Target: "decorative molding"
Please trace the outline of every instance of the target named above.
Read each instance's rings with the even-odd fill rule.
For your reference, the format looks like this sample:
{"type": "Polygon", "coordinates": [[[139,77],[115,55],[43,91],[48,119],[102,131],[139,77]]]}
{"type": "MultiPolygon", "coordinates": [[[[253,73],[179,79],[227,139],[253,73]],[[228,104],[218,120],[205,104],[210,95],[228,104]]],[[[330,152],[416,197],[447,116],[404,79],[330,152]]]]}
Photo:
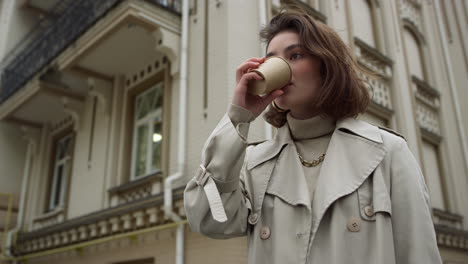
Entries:
{"type": "Polygon", "coordinates": [[[114,187],[108,190],[111,198],[111,204],[115,206],[116,205],[125,204],[134,201],[141,200],[161,192],[162,180],[162,171],[158,171],[150,175],[137,179],[128,182],[119,186],[114,187]]]}
{"type": "MultiPolygon", "coordinates": [[[[151,196],[143,200],[133,202],[99,211],[83,216],[56,224],[30,232],[25,232],[19,233],[17,241],[13,248],[14,255],[23,255],[53,248],[58,248],[94,239],[106,237],[119,233],[119,234],[166,223],[171,220],[166,220],[162,217],[163,213],[163,194],[161,194],[151,196]]],[[[183,216],[185,215],[183,207],[183,196],[184,186],[174,190],[175,209],[183,216]]]]}
{"type": "Polygon", "coordinates": [[[393,60],[388,57],[382,53],[377,49],[367,44],[366,42],[355,36],[354,39],[357,48],[356,52],[358,57],[363,57],[377,64],[373,67],[371,69],[375,67],[375,71],[385,76],[391,76],[391,69],[393,64],[394,64],[393,60]]]}
{"type": "Polygon", "coordinates": [[[424,81],[420,79],[413,75],[412,78],[413,87],[416,100],[416,108],[417,120],[423,134],[428,140],[434,143],[436,142],[440,142],[440,123],[439,118],[440,100],[440,96],[439,92],[424,81]]]}
{"type": "MultiPolygon", "coordinates": [[[[372,97],[372,101],[376,104],[380,106],[381,110],[387,110],[385,111],[377,111],[381,114],[388,114],[385,119],[389,119],[393,111],[393,106],[391,92],[391,81],[393,73],[392,67],[393,65],[393,61],[378,50],[372,47],[357,37],[354,37],[356,57],[359,64],[366,69],[379,76],[370,76],[362,71],[358,71],[359,76],[367,85],[367,87],[372,97]]],[[[374,110],[378,110],[374,106],[374,110]]]]}
{"type": "Polygon", "coordinates": [[[441,225],[435,224],[435,228],[437,239],[437,243],[439,247],[443,247],[448,248],[460,250],[468,252],[468,232],[464,230],[457,229],[445,226],[446,225],[441,225]]]}
{"type": "Polygon", "coordinates": [[[180,34],[175,33],[165,28],[159,27],[153,34],[156,44],[156,49],[166,55],[171,64],[170,71],[171,75],[174,75],[180,71],[180,61],[179,57],[180,51],[180,38],[181,38],[180,34]]]}
{"type": "Polygon", "coordinates": [[[387,120],[387,121],[390,120],[390,119],[394,113],[395,112],[391,109],[385,107],[377,103],[373,100],[372,100],[369,105],[367,111],[375,115],[380,118],[387,120]]]}
{"type": "Polygon", "coordinates": [[[417,119],[419,126],[423,132],[427,134],[429,133],[431,134],[440,136],[440,128],[438,112],[417,100],[416,105],[416,109],[417,119]]]}
{"type": "Polygon", "coordinates": [[[382,107],[382,109],[387,109],[387,112],[393,111],[393,106],[391,96],[390,83],[388,79],[373,77],[375,76],[370,76],[364,73],[365,72],[358,71],[358,75],[366,84],[368,90],[371,96],[371,100],[376,104],[382,107]]]}
{"type": "Polygon", "coordinates": [[[165,57],[162,58],[154,59],[154,61],[149,64],[148,64],[143,68],[131,74],[126,75],[125,87],[127,88],[127,89],[135,86],[147,80],[166,67],[167,67],[166,64],[168,59],[165,57]]]}
{"type": "Polygon", "coordinates": [[[435,133],[428,130],[424,127],[420,127],[421,135],[423,139],[429,142],[434,145],[438,146],[442,140],[442,138],[439,134],[435,134],[435,133]]]}
{"type": "Polygon", "coordinates": [[[415,37],[418,42],[418,44],[422,46],[426,44],[427,43],[423,33],[420,30],[420,29],[415,26],[412,22],[405,18],[402,19],[403,23],[403,26],[412,33],[413,33],[415,37]]]}
{"type": "Polygon", "coordinates": [[[418,78],[417,76],[413,75],[411,77],[412,81],[416,84],[418,88],[422,93],[427,94],[427,97],[438,98],[440,97],[440,92],[431,86],[426,82],[418,78]]]}
{"type": "Polygon", "coordinates": [[[52,125],[51,126],[49,134],[54,134],[68,127],[73,125],[74,120],[73,120],[72,116],[68,115],[66,117],[52,125]]]}
{"type": "Polygon", "coordinates": [[[464,217],[462,215],[451,213],[447,211],[435,208],[433,208],[433,215],[434,223],[437,225],[444,225],[448,227],[456,228],[457,229],[461,229],[462,227],[463,219],[464,217]]]}
{"type": "Polygon", "coordinates": [[[38,216],[33,219],[33,229],[36,230],[43,228],[44,228],[62,223],[65,219],[65,214],[64,216],[65,211],[63,207],[59,207],[51,211],[46,213],[38,216]]]}
{"type": "Polygon", "coordinates": [[[412,31],[420,36],[423,36],[422,31],[423,33],[422,26],[421,1],[409,0],[400,0],[400,17],[405,24],[405,26],[409,26],[412,31]]]}
{"type": "Polygon", "coordinates": [[[107,191],[112,195],[115,194],[123,193],[135,188],[138,188],[149,183],[151,183],[157,180],[161,180],[162,178],[162,171],[158,171],[152,174],[129,182],[112,188],[107,191]]]}
{"type": "Polygon", "coordinates": [[[73,121],[73,127],[74,131],[78,131],[80,127],[81,117],[80,117],[82,110],[82,106],[78,107],[74,105],[70,104],[69,98],[63,97],[62,96],[61,101],[63,105],[63,110],[65,113],[70,115],[73,121]]]}

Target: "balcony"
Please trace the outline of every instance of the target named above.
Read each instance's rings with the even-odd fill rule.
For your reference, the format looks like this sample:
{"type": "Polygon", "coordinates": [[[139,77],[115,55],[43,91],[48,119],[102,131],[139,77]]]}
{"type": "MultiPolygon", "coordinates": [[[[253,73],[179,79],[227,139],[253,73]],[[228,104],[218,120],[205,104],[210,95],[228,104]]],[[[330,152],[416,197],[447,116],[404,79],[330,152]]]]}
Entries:
{"type": "Polygon", "coordinates": [[[139,179],[128,182],[119,186],[114,187],[108,190],[111,198],[111,205],[115,206],[124,204],[147,198],[153,195],[160,193],[162,190],[162,179],[163,179],[161,170],[139,179]]]}
{"type": "Polygon", "coordinates": [[[440,124],[439,120],[440,98],[440,93],[424,81],[413,75],[412,78],[413,89],[415,94],[416,102],[416,106],[417,120],[419,125],[421,129],[422,135],[425,139],[437,144],[440,142],[441,138],[440,124]]]}
{"type": "Polygon", "coordinates": [[[393,61],[375,48],[367,44],[362,40],[356,37],[354,38],[356,58],[358,62],[361,66],[374,73],[377,74],[378,78],[374,78],[370,77],[366,74],[359,72],[361,78],[366,81],[369,86],[368,87],[372,96],[372,103],[369,109],[379,114],[383,117],[388,118],[393,112],[393,107],[391,85],[393,61]]]}
{"type": "MultiPolygon", "coordinates": [[[[101,243],[112,238],[133,236],[149,231],[158,229],[158,225],[170,224],[171,222],[163,217],[163,193],[146,197],[142,199],[85,215],[32,231],[19,233],[16,244],[13,249],[15,255],[20,256],[50,249],[54,249],[58,252],[62,251],[66,251],[66,246],[75,245],[89,246],[91,241],[95,244],[101,243]]],[[[185,213],[183,203],[183,187],[174,190],[174,210],[185,219],[185,213]]]]}
{"type": "MultiPolygon", "coordinates": [[[[54,5],[40,21],[36,27],[32,30],[15,50],[1,63],[0,68],[1,72],[0,79],[0,104],[2,104],[21,89],[29,81],[37,74],[42,71],[60,54],[71,45],[100,19],[106,15],[110,10],[122,3],[128,1],[114,0],[79,0],[75,1],[63,0],[54,5]]],[[[181,4],[181,0],[146,0],[145,2],[161,7],[177,15],[180,15],[181,4]]]]}

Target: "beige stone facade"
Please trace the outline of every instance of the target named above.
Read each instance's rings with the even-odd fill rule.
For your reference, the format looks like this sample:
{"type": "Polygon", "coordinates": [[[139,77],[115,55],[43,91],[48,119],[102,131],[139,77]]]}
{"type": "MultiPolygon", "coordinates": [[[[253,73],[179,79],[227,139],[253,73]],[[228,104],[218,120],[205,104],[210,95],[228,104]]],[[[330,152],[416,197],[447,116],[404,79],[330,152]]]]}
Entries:
{"type": "MultiPolygon", "coordinates": [[[[351,48],[360,64],[380,74],[382,78],[368,81],[374,99],[363,119],[396,130],[404,135],[423,170],[430,193],[438,242],[445,263],[468,263],[468,105],[464,102],[468,95],[468,3],[463,0],[288,0],[188,0],[185,13],[183,0],[0,0],[0,56],[1,60],[0,118],[0,234],[10,232],[12,239],[2,240],[2,256],[0,262],[57,263],[182,263],[220,263],[247,263],[246,239],[213,240],[192,232],[184,219],[182,193],[184,185],[194,174],[200,160],[200,152],[204,142],[230,103],[235,83],[235,70],[241,62],[253,56],[262,56],[265,48],[258,40],[258,31],[287,1],[299,4],[317,19],[333,27],[351,48]],[[14,197],[12,209],[8,209],[8,197],[14,197]],[[4,227],[10,210],[9,227],[4,227]]],[[[270,138],[275,131],[259,118],[251,129],[252,140],[270,138]]]]}

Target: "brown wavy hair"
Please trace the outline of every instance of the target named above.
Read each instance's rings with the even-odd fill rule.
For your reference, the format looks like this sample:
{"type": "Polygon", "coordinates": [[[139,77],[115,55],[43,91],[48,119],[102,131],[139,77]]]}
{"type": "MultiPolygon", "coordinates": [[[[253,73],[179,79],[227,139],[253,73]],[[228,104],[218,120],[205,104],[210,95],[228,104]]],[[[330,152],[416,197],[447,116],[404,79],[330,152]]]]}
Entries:
{"type": "MultiPolygon", "coordinates": [[[[260,37],[262,41],[267,43],[267,49],[271,40],[279,33],[283,31],[292,31],[298,33],[301,43],[308,54],[319,59],[321,63],[322,86],[318,93],[316,98],[311,104],[320,111],[321,115],[330,117],[336,120],[349,117],[356,117],[361,113],[365,112],[370,101],[370,96],[365,83],[358,75],[358,71],[369,72],[358,65],[350,50],[335,31],[328,26],[316,20],[304,11],[300,9],[292,7],[286,7],[267,24],[260,32],[260,37]]],[[[287,112],[279,112],[271,106],[263,116],[266,121],[275,127],[280,127],[285,124],[287,112]]]]}

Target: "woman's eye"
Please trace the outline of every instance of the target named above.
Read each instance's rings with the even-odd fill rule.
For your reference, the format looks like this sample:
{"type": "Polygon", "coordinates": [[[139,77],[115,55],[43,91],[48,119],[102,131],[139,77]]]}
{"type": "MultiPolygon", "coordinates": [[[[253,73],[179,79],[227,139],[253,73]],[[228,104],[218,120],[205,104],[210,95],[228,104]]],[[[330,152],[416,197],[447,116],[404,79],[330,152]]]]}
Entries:
{"type": "Polygon", "coordinates": [[[290,57],[291,60],[294,60],[302,58],[302,54],[298,53],[293,53],[290,57]]]}

